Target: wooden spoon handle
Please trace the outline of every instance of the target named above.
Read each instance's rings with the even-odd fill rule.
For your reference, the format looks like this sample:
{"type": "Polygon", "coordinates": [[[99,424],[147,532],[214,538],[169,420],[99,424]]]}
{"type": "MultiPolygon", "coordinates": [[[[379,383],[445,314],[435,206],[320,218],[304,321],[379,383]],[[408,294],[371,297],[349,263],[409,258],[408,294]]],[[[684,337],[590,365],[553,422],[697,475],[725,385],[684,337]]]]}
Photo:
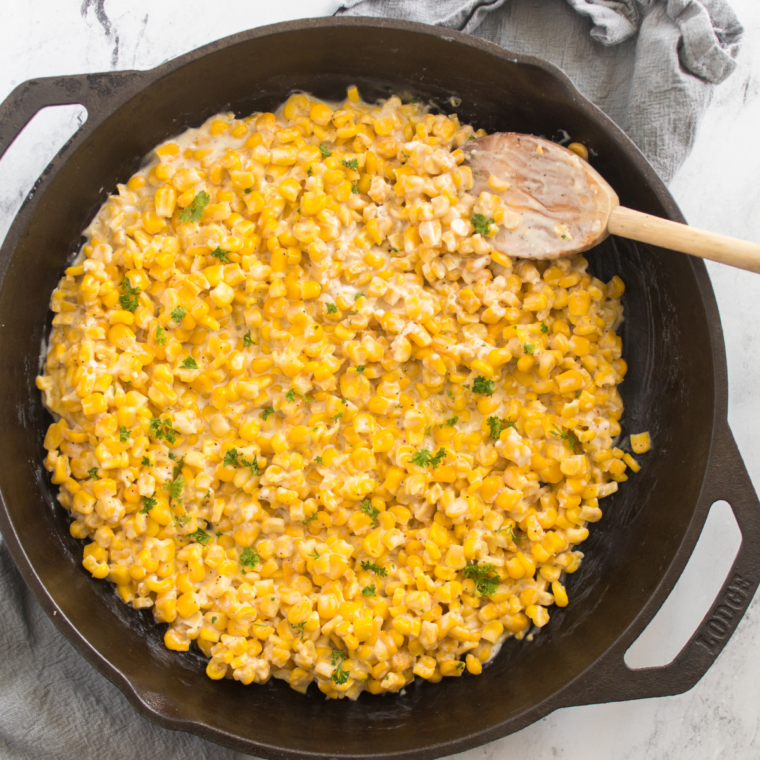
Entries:
{"type": "Polygon", "coordinates": [[[623,207],[617,207],[611,212],[608,222],[608,233],[711,260],[760,274],[760,245],[684,225],[623,207]]]}

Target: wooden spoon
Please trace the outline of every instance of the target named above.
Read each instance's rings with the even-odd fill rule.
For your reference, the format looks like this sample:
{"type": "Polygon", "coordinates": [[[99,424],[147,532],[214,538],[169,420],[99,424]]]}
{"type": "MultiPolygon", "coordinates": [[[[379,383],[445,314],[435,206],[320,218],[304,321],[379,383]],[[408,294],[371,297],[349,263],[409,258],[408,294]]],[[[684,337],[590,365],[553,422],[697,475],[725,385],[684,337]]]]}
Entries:
{"type": "Polygon", "coordinates": [[[484,191],[501,197],[506,211],[495,236],[488,240],[494,248],[510,256],[537,259],[552,259],[589,250],[612,234],[704,258],[760,274],[760,245],[697,229],[620,206],[617,194],[595,169],[573,152],[557,144],[536,136],[514,133],[496,133],[469,141],[462,147],[473,174],[473,195],[484,191]]]}

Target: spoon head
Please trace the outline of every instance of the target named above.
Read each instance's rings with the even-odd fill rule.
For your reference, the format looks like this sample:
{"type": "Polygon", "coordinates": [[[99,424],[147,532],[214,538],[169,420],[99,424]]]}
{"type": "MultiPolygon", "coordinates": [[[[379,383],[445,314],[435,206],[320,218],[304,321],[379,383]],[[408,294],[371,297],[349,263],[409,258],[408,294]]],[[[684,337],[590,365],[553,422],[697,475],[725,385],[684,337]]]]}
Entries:
{"type": "Polygon", "coordinates": [[[512,257],[536,259],[552,259],[588,250],[607,237],[607,221],[612,210],[619,205],[619,199],[607,182],[586,161],[564,147],[539,137],[516,133],[496,133],[467,142],[462,148],[473,174],[473,187],[470,192],[475,195],[485,192],[500,196],[505,208],[504,220],[498,225],[498,233],[488,240],[494,248],[512,257]]]}

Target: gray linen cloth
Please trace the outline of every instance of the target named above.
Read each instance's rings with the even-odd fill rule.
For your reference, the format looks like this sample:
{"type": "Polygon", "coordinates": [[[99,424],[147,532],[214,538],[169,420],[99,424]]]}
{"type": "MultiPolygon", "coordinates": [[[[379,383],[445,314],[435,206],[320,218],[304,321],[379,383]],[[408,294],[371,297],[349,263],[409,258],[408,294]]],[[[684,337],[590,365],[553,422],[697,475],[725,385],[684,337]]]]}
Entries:
{"type": "Polygon", "coordinates": [[[425,22],[466,31],[514,51],[542,57],[564,70],[583,94],[603,110],[628,133],[666,182],[671,179],[692,148],[701,116],[708,105],[714,85],[723,81],[734,69],[743,29],[726,0],[513,0],[344,0],[338,15],[379,16],[425,22]]]}
{"type": "MultiPolygon", "coordinates": [[[[348,0],[338,10],[339,14],[392,17],[434,23],[474,33],[513,50],[543,57],[563,68],[586,96],[596,103],[630,134],[664,179],[669,181],[688,153],[713,87],[733,71],[743,29],[725,0],[566,0],[427,0],[348,0]]],[[[4,544],[0,540],[0,606],[4,612],[4,629],[0,644],[0,757],[7,760],[114,758],[118,760],[232,758],[236,754],[188,734],[159,728],[134,713],[123,695],[74,651],[44,614],[21,579],[4,544]]]]}

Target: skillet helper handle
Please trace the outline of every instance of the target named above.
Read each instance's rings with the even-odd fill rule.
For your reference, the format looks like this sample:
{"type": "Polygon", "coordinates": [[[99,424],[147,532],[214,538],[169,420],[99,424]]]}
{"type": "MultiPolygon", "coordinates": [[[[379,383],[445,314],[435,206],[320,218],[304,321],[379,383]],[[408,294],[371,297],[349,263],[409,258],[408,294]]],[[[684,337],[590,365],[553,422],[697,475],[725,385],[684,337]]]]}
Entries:
{"type": "Polygon", "coordinates": [[[728,424],[724,421],[717,426],[700,503],[706,512],[715,501],[724,500],[731,506],[742,535],[742,542],[730,571],[712,606],[690,639],[672,662],[665,666],[636,669],[628,668],[623,659],[631,640],[617,651],[612,651],[599,662],[600,668],[593,668],[575,684],[583,696],[572,704],[588,704],[676,695],[686,692],[697,684],[716,660],[741,621],[760,583],[760,503],[728,424]]]}
{"type": "Polygon", "coordinates": [[[112,72],[44,78],[26,81],[17,86],[0,105],[0,160],[23,129],[39,110],[49,106],[80,104],[87,108],[89,122],[98,121],[113,110],[114,102],[122,99],[134,87],[136,92],[140,72],[112,72]]]}
{"type": "Polygon", "coordinates": [[[692,255],[756,273],[760,273],[760,245],[753,243],[702,230],[623,207],[616,207],[610,214],[607,227],[608,233],[692,255]]]}

